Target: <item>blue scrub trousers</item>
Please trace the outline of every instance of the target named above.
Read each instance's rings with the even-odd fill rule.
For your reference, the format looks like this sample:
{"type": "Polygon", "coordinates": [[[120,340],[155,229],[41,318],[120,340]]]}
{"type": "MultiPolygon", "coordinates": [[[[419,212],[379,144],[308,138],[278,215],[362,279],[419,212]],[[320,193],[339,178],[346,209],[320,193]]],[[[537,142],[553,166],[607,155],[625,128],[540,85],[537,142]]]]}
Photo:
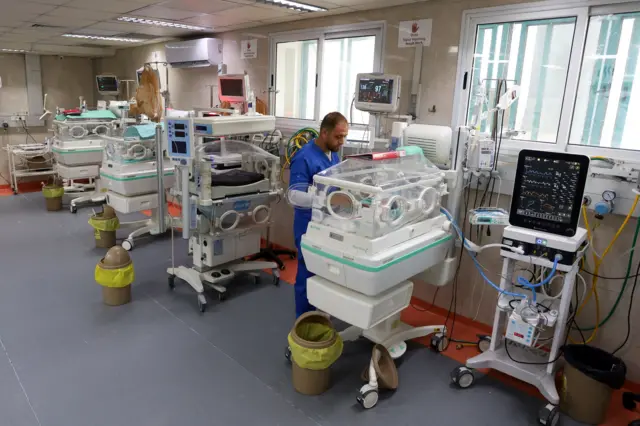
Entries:
{"type": "Polygon", "coordinates": [[[307,296],[307,279],[316,275],[308,271],[299,244],[297,244],[298,254],[298,264],[295,284],[294,286],[295,298],[296,318],[307,312],[315,310],[315,308],[309,302],[307,296]]]}

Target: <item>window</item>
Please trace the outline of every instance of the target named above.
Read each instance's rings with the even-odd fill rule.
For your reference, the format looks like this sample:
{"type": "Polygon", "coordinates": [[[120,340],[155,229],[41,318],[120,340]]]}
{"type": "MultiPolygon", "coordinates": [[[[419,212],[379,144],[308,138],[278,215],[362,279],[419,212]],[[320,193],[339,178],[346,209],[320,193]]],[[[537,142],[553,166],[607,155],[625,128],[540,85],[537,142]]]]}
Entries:
{"type": "Polygon", "coordinates": [[[495,105],[499,80],[506,80],[507,87],[516,85],[520,87],[519,97],[508,111],[509,115],[504,124],[514,131],[514,139],[556,143],[564,90],[566,82],[569,58],[575,26],[575,17],[554,19],[478,25],[472,75],[472,96],[476,98],[469,103],[469,122],[474,123],[477,118],[483,132],[489,132],[490,120],[486,119],[482,120],[478,117],[483,98],[491,106],[495,105]]]}
{"type": "Polygon", "coordinates": [[[640,143],[638,137],[640,129],[640,63],[638,59],[640,39],[640,13],[625,13],[612,15],[592,16],[589,22],[573,121],[572,123],[570,143],[594,146],[640,150],[640,143]]]}
{"type": "Polygon", "coordinates": [[[312,120],[314,117],[317,53],[318,40],[293,41],[292,42],[278,43],[276,47],[276,116],[281,117],[312,120]]]}
{"type": "Polygon", "coordinates": [[[463,34],[458,62],[458,83],[454,101],[453,126],[474,125],[483,132],[501,134],[505,149],[516,151],[523,148],[546,149],[618,157],[631,155],[635,161],[640,160],[640,153],[624,154],[620,150],[640,151],[640,139],[635,136],[640,130],[640,79],[640,3],[631,3],[620,0],[575,0],[568,9],[558,2],[552,1],[466,11],[463,15],[463,34]],[[501,129],[493,129],[493,115],[480,112],[493,108],[497,102],[499,84],[510,89],[517,85],[518,98],[505,113],[501,129]]]}
{"type": "Polygon", "coordinates": [[[381,54],[383,45],[384,23],[368,23],[360,26],[335,27],[299,32],[271,35],[271,89],[277,93],[272,98],[271,108],[281,124],[284,121],[293,127],[300,127],[312,125],[309,121],[318,123],[328,112],[339,111],[351,121],[349,140],[364,140],[372,120],[368,113],[359,111],[352,107],[357,73],[382,72],[381,54]]]}

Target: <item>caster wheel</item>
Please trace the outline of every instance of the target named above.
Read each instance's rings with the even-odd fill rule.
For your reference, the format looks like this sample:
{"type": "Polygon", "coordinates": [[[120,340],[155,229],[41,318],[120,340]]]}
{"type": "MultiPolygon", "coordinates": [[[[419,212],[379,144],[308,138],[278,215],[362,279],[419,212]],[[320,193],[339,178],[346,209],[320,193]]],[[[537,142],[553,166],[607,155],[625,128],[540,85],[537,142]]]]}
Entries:
{"type": "Polygon", "coordinates": [[[205,298],[204,295],[201,294],[197,296],[199,310],[202,314],[203,313],[206,311],[207,303],[205,298]]]}
{"type": "Polygon", "coordinates": [[[227,269],[223,269],[220,271],[222,275],[228,275],[232,272],[231,271],[227,269]]]}
{"type": "Polygon", "coordinates": [[[445,351],[447,348],[449,344],[449,339],[445,336],[442,334],[435,334],[431,339],[431,348],[435,351],[439,353],[445,351]]]}
{"type": "Polygon", "coordinates": [[[481,337],[478,342],[477,347],[480,353],[483,353],[489,350],[491,342],[490,337],[481,337]]]}
{"type": "Polygon", "coordinates": [[[134,246],[134,244],[133,240],[129,239],[127,239],[122,242],[122,249],[123,247],[126,251],[130,251],[133,250],[134,246]]]}
{"type": "Polygon", "coordinates": [[[70,212],[74,214],[77,213],[77,207],[75,205],[71,204],[70,207],[70,212]]]}
{"type": "Polygon", "coordinates": [[[453,370],[451,374],[451,379],[459,388],[464,389],[469,388],[475,382],[475,377],[470,369],[464,366],[460,366],[453,370]]]}
{"type": "Polygon", "coordinates": [[[279,266],[280,271],[281,270],[285,270],[285,265],[283,264],[279,266]]]}
{"type": "Polygon", "coordinates": [[[273,278],[273,285],[277,287],[278,286],[280,285],[280,281],[279,277],[275,276],[273,278]]]}
{"type": "Polygon", "coordinates": [[[293,254],[289,255],[289,256],[291,260],[295,260],[296,259],[296,255],[293,254]]]}
{"type": "Polygon", "coordinates": [[[547,405],[541,408],[539,414],[539,422],[541,425],[552,426],[557,426],[559,422],[560,416],[559,408],[551,404],[547,404],[547,405]]]}
{"type": "Polygon", "coordinates": [[[174,290],[175,288],[175,277],[174,275],[170,275],[168,278],[168,286],[170,290],[174,290]]]}
{"type": "Polygon", "coordinates": [[[227,297],[226,292],[221,292],[219,293],[218,294],[218,300],[221,302],[225,301],[227,297]]]}
{"type": "Polygon", "coordinates": [[[291,349],[288,345],[285,350],[285,356],[286,360],[290,363],[292,362],[292,356],[291,349]]]}
{"type": "MultiPolygon", "coordinates": [[[[378,391],[374,389],[371,389],[364,392],[360,391],[360,395],[356,399],[359,404],[365,409],[371,409],[377,404],[379,397],[378,391]]],[[[367,386],[369,385],[364,385],[367,386]]]]}

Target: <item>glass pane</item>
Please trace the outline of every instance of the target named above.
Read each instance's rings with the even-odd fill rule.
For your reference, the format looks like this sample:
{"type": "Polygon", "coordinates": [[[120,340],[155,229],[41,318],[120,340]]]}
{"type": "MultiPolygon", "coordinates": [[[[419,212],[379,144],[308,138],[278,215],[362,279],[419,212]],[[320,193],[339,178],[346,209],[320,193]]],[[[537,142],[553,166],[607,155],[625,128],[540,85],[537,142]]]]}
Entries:
{"type": "Polygon", "coordinates": [[[320,119],[329,112],[339,111],[353,123],[369,125],[369,114],[350,107],[355,93],[356,77],[357,73],[369,73],[374,71],[375,41],[375,36],[364,36],[362,37],[353,37],[325,40],[323,47],[322,82],[322,92],[320,108],[320,119]]]}
{"type": "Polygon", "coordinates": [[[314,119],[315,95],[315,86],[318,40],[306,40],[292,42],[278,43],[276,47],[276,116],[310,120],[314,119]]]}
{"type": "MultiPolygon", "coordinates": [[[[557,142],[557,137],[575,25],[575,17],[479,25],[477,31],[467,123],[472,126],[477,125],[482,132],[491,133],[493,124],[493,115],[487,115],[486,111],[492,109],[497,103],[498,80],[505,79],[509,88],[515,85],[520,86],[519,97],[506,112],[503,123],[503,135],[514,139],[553,143],[557,142]]],[[[501,94],[507,91],[501,89],[501,94]]]]}
{"type": "Polygon", "coordinates": [[[640,13],[622,14],[590,17],[573,119],[571,128],[570,143],[604,147],[640,150],[638,139],[640,128],[640,62],[638,56],[640,45],[640,13]],[[638,84],[633,83],[638,76],[638,84]]]}

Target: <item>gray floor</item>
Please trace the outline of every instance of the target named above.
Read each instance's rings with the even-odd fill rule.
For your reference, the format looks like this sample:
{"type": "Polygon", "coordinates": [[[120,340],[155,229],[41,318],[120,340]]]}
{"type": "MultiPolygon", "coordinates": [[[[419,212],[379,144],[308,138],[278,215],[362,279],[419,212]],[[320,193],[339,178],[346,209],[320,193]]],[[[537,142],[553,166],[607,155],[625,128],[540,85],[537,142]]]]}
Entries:
{"type": "MultiPolygon", "coordinates": [[[[194,292],[182,282],[174,292],[167,291],[166,267],[170,265],[170,238],[139,244],[132,253],[136,274],[132,304],[115,308],[102,305],[99,286],[92,280],[95,265],[105,251],[94,248],[92,231],[87,223],[90,208],[73,215],[66,210],[47,214],[40,193],[7,197],[0,197],[0,425],[5,426],[253,425],[438,425],[533,425],[542,401],[516,391],[489,377],[480,378],[473,388],[463,391],[450,386],[449,373],[457,363],[420,346],[412,347],[399,366],[400,388],[393,394],[383,396],[375,410],[362,411],[355,401],[360,372],[367,362],[371,345],[365,341],[347,344],[340,360],[334,366],[334,387],[321,397],[298,396],[291,386],[290,369],[283,357],[286,335],[293,322],[293,291],[290,285],[238,283],[226,302],[220,303],[210,296],[209,310],[203,315],[198,312],[194,292]]],[[[188,263],[184,241],[177,240],[178,263],[188,263]]],[[[565,418],[562,425],[577,424],[565,418]]]]}

